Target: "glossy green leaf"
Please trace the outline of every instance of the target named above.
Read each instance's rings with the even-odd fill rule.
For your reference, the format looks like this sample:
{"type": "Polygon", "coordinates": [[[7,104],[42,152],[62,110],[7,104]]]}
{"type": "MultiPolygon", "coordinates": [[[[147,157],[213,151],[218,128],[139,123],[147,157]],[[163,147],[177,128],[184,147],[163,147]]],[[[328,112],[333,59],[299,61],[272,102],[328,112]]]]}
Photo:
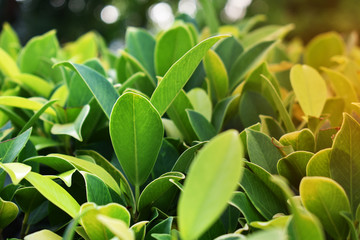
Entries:
{"type": "Polygon", "coordinates": [[[73,174],[78,170],[74,169],[73,169],[59,174],[57,175],[48,175],[46,176],[50,178],[51,179],[57,179],[57,178],[62,180],[65,184],[67,187],[71,187],[72,183],[72,180],[73,174]]]}
{"type": "Polygon", "coordinates": [[[266,170],[273,174],[277,174],[277,162],[282,156],[280,152],[277,148],[273,143],[270,137],[260,132],[249,129],[246,130],[247,138],[247,148],[249,156],[250,161],[262,167],[266,170]]]}
{"type": "Polygon", "coordinates": [[[31,184],[46,198],[55,205],[74,218],[78,213],[80,209],[80,206],[72,196],[60,186],[50,179],[37,173],[31,172],[26,175],[25,179],[31,184]]]}
{"type": "Polygon", "coordinates": [[[330,158],[330,168],[331,178],[341,185],[345,190],[350,202],[352,213],[355,214],[357,208],[360,203],[360,188],[358,184],[360,183],[360,152],[357,146],[360,141],[360,127],[359,123],[348,114],[344,113],[343,119],[344,117],[343,123],[340,130],[336,136],[333,145],[330,158]]]}
{"type": "Polygon", "coordinates": [[[228,92],[228,85],[229,83],[227,71],[225,66],[221,59],[214,50],[209,50],[205,56],[204,61],[204,66],[210,85],[210,91],[215,98],[215,99],[220,100],[226,96],[228,92]]]}
{"type": "Polygon", "coordinates": [[[177,182],[183,179],[185,179],[185,175],[181,173],[175,172],[169,172],[165,174],[154,180],[145,187],[140,196],[138,202],[138,209],[140,212],[146,208],[155,207],[165,212],[169,209],[169,204],[171,204],[171,200],[175,199],[176,196],[172,190],[177,189],[172,182],[177,182]]]}
{"type": "Polygon", "coordinates": [[[339,72],[328,68],[321,68],[326,74],[332,86],[332,88],[336,94],[338,96],[343,98],[345,103],[345,110],[350,113],[353,108],[354,107],[350,104],[353,102],[357,102],[358,100],[355,89],[351,82],[346,76],[339,72]]]}
{"type": "Polygon", "coordinates": [[[34,233],[30,234],[26,236],[25,236],[24,240],[61,240],[62,238],[62,237],[56,234],[49,230],[45,229],[46,230],[41,230],[34,233]]]}
{"type": "MultiPolygon", "coordinates": [[[[40,110],[43,106],[44,105],[37,101],[34,101],[36,100],[30,98],[26,98],[15,96],[0,96],[0,105],[22,108],[36,111],[40,110]]],[[[56,116],[56,112],[53,109],[49,108],[44,112],[51,115],[56,116]]]]}
{"type": "Polygon", "coordinates": [[[20,71],[16,63],[8,53],[6,52],[1,48],[0,49],[0,70],[5,76],[12,77],[20,73],[20,71]]]}
{"type": "Polygon", "coordinates": [[[94,32],[89,32],[79,37],[76,41],[72,42],[66,44],[63,49],[68,59],[77,63],[82,63],[87,60],[97,57],[98,55],[97,37],[94,32]]]}
{"type": "Polygon", "coordinates": [[[3,229],[13,221],[14,221],[18,214],[19,210],[16,204],[12,202],[8,201],[4,201],[1,197],[0,200],[0,230],[2,230],[3,229]]]}
{"type": "Polygon", "coordinates": [[[110,116],[113,106],[118,98],[120,96],[115,89],[109,81],[103,76],[99,73],[92,69],[84,65],[76,64],[69,62],[61,62],[54,66],[65,66],[71,69],[77,73],[86,84],[90,90],[108,118],[110,118],[110,116]]]}
{"type": "Polygon", "coordinates": [[[151,235],[156,234],[170,234],[173,221],[174,218],[173,217],[169,217],[167,218],[156,225],[148,231],[145,237],[145,240],[154,240],[157,238],[155,238],[151,235]]]}
{"type": "Polygon", "coordinates": [[[231,68],[235,61],[236,61],[237,57],[241,55],[243,51],[243,47],[242,46],[234,36],[225,39],[220,42],[215,48],[215,50],[217,54],[221,59],[226,68],[227,74],[227,76],[230,72],[231,68]]]}
{"type": "Polygon", "coordinates": [[[170,67],[190,49],[193,47],[194,43],[191,34],[186,26],[182,24],[175,26],[161,34],[158,39],[156,43],[155,50],[155,66],[157,75],[164,76],[170,67]]]}
{"type": "Polygon", "coordinates": [[[306,169],[306,175],[309,176],[316,176],[331,177],[330,168],[330,164],[331,150],[332,149],[328,148],[320,151],[314,154],[309,161],[307,166],[306,169]]]}
{"type": "Polygon", "coordinates": [[[97,220],[99,221],[106,227],[117,237],[120,239],[125,240],[133,240],[134,238],[134,234],[122,220],[120,220],[108,217],[100,214],[100,215],[97,216],[97,220]]]}
{"type": "Polygon", "coordinates": [[[336,239],[345,239],[348,234],[348,226],[346,220],[340,215],[341,211],[345,211],[350,212],[351,210],[350,206],[349,201],[343,188],[339,184],[332,180],[328,178],[320,177],[306,177],[301,181],[300,188],[300,195],[303,203],[305,207],[319,218],[327,233],[331,236],[336,239]]]}
{"type": "Polygon", "coordinates": [[[126,33],[125,40],[128,53],[135,57],[144,67],[151,76],[153,81],[156,82],[154,64],[154,57],[155,45],[156,43],[154,38],[145,30],[139,29],[132,27],[128,27],[126,33]]]}
{"type": "Polygon", "coordinates": [[[105,205],[110,203],[113,201],[111,195],[109,188],[106,185],[101,179],[94,175],[86,172],[81,172],[84,177],[86,185],[86,192],[87,200],[88,202],[92,202],[98,205],[105,205]]]}
{"type": "Polygon", "coordinates": [[[315,138],[312,132],[308,129],[301,129],[303,130],[288,133],[282,136],[279,141],[282,145],[287,146],[292,146],[295,151],[303,151],[314,152],[315,150],[315,138]]]}
{"type": "Polygon", "coordinates": [[[243,152],[241,143],[237,131],[230,130],[217,136],[202,149],[192,164],[186,181],[185,182],[183,193],[181,194],[178,207],[179,223],[180,232],[184,239],[195,239],[199,236],[220,216],[232,194],[242,174],[243,168],[242,158],[243,152]]]}
{"type": "Polygon", "coordinates": [[[118,204],[113,203],[102,206],[97,206],[96,204],[88,202],[89,203],[85,203],[81,206],[80,213],[83,213],[81,220],[81,224],[84,228],[87,234],[91,240],[105,240],[110,239],[115,235],[106,228],[97,217],[100,215],[103,215],[107,217],[113,218],[117,220],[121,220],[124,224],[124,225],[128,227],[130,223],[130,215],[126,208],[118,204]]]}
{"type": "Polygon", "coordinates": [[[61,124],[54,124],[52,128],[51,129],[51,133],[57,135],[68,135],[73,137],[79,141],[83,141],[82,133],[81,133],[83,125],[90,111],[90,107],[89,105],[85,105],[80,112],[73,123],[61,124]]]}
{"type": "Polygon", "coordinates": [[[16,190],[14,197],[18,205],[23,212],[28,213],[32,212],[34,210],[39,206],[45,201],[45,198],[33,187],[24,187],[16,190]]]}
{"type": "Polygon", "coordinates": [[[211,100],[207,94],[206,91],[200,88],[194,88],[187,92],[187,95],[191,103],[194,108],[194,110],[200,113],[209,121],[211,121],[212,111],[212,105],[211,100]]]}
{"type": "Polygon", "coordinates": [[[291,84],[297,98],[302,109],[307,116],[311,116],[320,117],[327,98],[327,89],[326,84],[324,80],[318,72],[313,68],[309,66],[305,65],[296,65],[291,68],[290,77],[291,84]]]}
{"type": "Polygon", "coordinates": [[[191,124],[197,136],[200,141],[205,141],[209,140],[214,137],[217,133],[215,129],[207,119],[200,113],[196,111],[191,110],[187,110],[187,113],[191,124]]]}
{"type": "Polygon", "coordinates": [[[280,216],[272,219],[268,221],[255,221],[250,223],[250,226],[260,229],[264,229],[279,228],[284,228],[287,224],[290,218],[290,216],[286,215],[284,216],[280,216]]]}
{"type": "Polygon", "coordinates": [[[58,41],[56,37],[56,31],[52,30],[40,36],[34,37],[28,42],[21,52],[19,56],[19,62],[20,68],[23,73],[30,73],[41,76],[48,76],[51,72],[51,64],[52,66],[51,58],[56,58],[59,49],[59,45],[58,41]]]}
{"type": "Polygon", "coordinates": [[[137,94],[131,93],[125,93],[116,102],[111,115],[110,122],[110,134],[115,152],[121,165],[129,180],[133,184],[138,187],[145,182],[151,171],[154,165],[161,146],[163,134],[163,126],[159,114],[149,101],[145,98],[137,94]],[[148,121],[143,121],[144,118],[148,121]]]}
{"type": "Polygon", "coordinates": [[[168,71],[164,76],[164,77],[155,90],[151,98],[151,102],[161,115],[162,116],[166,111],[174,99],[180,91],[185,85],[188,80],[200,62],[203,57],[210,48],[217,42],[221,39],[229,36],[226,35],[222,35],[209,38],[200,43],[191,49],[176,62],[168,71]]]}
{"type": "Polygon", "coordinates": [[[135,236],[135,240],[144,240],[146,231],[146,226],[148,222],[146,221],[140,221],[142,222],[137,222],[137,223],[131,226],[131,230],[133,230],[135,236]]]}
{"type": "Polygon", "coordinates": [[[118,90],[119,94],[121,95],[129,88],[133,88],[138,90],[142,92],[148,96],[152,96],[151,95],[155,88],[151,85],[149,83],[150,80],[149,79],[144,72],[138,72],[134,74],[125,81],[118,90]]]}
{"type": "Polygon", "coordinates": [[[320,34],[311,40],[307,46],[305,50],[304,56],[304,60],[305,64],[309,65],[315,68],[324,67],[329,67],[333,65],[331,57],[338,55],[343,55],[345,51],[345,45],[340,34],[333,32],[326,33],[320,34]]]}
{"type": "Polygon", "coordinates": [[[254,221],[258,221],[265,220],[263,216],[259,213],[250,200],[247,195],[243,192],[235,192],[232,199],[229,203],[230,204],[238,209],[243,215],[248,223],[250,223],[254,221]]]}
{"type": "Polygon", "coordinates": [[[199,149],[206,143],[204,141],[203,143],[199,143],[189,148],[182,153],[174,165],[172,169],[172,171],[176,171],[184,173],[187,173],[190,166],[199,149]]]}
{"type": "Polygon", "coordinates": [[[181,134],[184,138],[186,142],[191,142],[196,139],[196,135],[192,127],[187,115],[186,109],[193,109],[192,102],[191,104],[190,100],[186,94],[183,90],[181,90],[174,100],[170,106],[167,111],[167,114],[171,119],[174,123],[181,134]]]}
{"type": "Polygon", "coordinates": [[[275,46],[276,42],[274,41],[264,41],[266,42],[261,42],[251,48],[243,53],[238,57],[233,65],[229,74],[229,85],[230,89],[233,89],[242,81],[246,74],[259,64],[262,60],[263,61],[269,51],[275,46]]]}
{"type": "Polygon", "coordinates": [[[49,97],[53,89],[53,85],[45,80],[37,76],[25,73],[20,73],[22,74],[13,75],[10,79],[15,82],[17,83],[25,89],[34,94],[37,95],[47,98],[49,97]]]}
{"type": "Polygon", "coordinates": [[[14,161],[21,151],[25,146],[27,142],[28,141],[32,131],[32,127],[17,137],[10,140],[6,141],[0,143],[0,162],[3,163],[9,163],[14,161]]]}
{"type": "Polygon", "coordinates": [[[293,153],[292,153],[281,159],[279,161],[277,165],[277,168],[280,175],[285,177],[289,182],[290,184],[296,188],[298,188],[299,185],[302,178],[306,176],[306,171],[307,165],[309,161],[314,154],[309,152],[303,151],[297,151],[293,153]]]}
{"type": "Polygon", "coordinates": [[[225,125],[225,120],[230,108],[231,104],[235,103],[239,98],[239,95],[233,95],[235,96],[230,96],[218,102],[214,108],[212,117],[211,122],[215,128],[217,132],[220,132],[222,130],[224,123],[225,125]]]}

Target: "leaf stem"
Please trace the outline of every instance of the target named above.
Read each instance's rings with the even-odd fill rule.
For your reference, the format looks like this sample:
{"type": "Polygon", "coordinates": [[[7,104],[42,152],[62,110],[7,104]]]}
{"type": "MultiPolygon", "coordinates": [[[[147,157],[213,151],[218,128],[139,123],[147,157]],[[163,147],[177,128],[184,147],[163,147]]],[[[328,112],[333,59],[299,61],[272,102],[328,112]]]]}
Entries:
{"type": "Polygon", "coordinates": [[[29,215],[30,215],[29,212],[25,212],[23,221],[20,234],[20,238],[22,239],[24,238],[26,234],[29,229],[28,223],[29,215]]]}

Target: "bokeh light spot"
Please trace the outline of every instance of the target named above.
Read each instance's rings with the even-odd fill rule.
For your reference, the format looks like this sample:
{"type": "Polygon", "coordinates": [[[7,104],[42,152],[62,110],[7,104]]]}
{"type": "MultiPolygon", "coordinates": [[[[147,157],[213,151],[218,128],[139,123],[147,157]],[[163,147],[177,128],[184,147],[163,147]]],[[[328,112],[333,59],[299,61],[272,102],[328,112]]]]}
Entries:
{"type": "Polygon", "coordinates": [[[157,27],[161,29],[165,29],[169,27],[173,24],[174,20],[174,16],[171,8],[170,5],[164,2],[160,2],[151,6],[148,12],[150,19],[154,22],[157,27]]]}
{"type": "Polygon", "coordinates": [[[106,5],[101,11],[100,16],[102,21],[108,24],[110,24],[115,23],[118,19],[120,15],[119,9],[112,5],[106,5]]]}

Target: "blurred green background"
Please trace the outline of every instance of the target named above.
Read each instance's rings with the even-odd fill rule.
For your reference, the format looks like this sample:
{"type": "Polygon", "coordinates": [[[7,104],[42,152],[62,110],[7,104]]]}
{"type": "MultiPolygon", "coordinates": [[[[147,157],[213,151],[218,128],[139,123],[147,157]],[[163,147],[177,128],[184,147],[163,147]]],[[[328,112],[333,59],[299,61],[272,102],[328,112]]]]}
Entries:
{"type": "MultiPolygon", "coordinates": [[[[196,0],[170,0],[166,1],[152,0],[0,0],[0,23],[9,22],[18,33],[23,44],[33,36],[41,34],[52,29],[57,29],[58,38],[62,43],[74,40],[82,34],[91,30],[97,30],[113,48],[121,47],[124,34],[127,26],[145,27],[151,29],[155,32],[168,27],[179,13],[185,13],[197,19],[201,28],[203,23],[203,12],[196,0]]],[[[265,14],[268,20],[265,24],[280,24],[295,23],[296,28],[290,36],[299,36],[306,42],[318,33],[334,30],[344,33],[360,29],[360,0],[208,0],[212,1],[217,11],[218,17],[221,22],[230,24],[235,23],[243,18],[257,14],[265,14]]]]}

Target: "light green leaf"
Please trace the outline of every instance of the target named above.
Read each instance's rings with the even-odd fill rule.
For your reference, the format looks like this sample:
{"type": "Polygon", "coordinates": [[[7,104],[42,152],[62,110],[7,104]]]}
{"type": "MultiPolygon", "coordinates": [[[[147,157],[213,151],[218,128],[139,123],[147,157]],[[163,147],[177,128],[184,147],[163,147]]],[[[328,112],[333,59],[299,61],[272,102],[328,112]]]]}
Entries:
{"type": "Polygon", "coordinates": [[[21,72],[25,73],[29,73],[41,76],[46,77],[50,75],[52,70],[51,67],[52,63],[50,58],[56,58],[59,47],[58,41],[56,37],[56,31],[52,30],[40,36],[33,37],[26,45],[21,52],[19,56],[19,63],[21,72]]]}
{"type": "Polygon", "coordinates": [[[287,224],[288,220],[289,222],[290,216],[288,215],[284,215],[286,216],[280,216],[272,219],[268,221],[255,221],[250,223],[250,226],[260,229],[264,229],[279,228],[284,228],[287,224]]]}
{"type": "Polygon", "coordinates": [[[333,145],[330,158],[330,168],[331,178],[341,185],[345,190],[350,202],[352,213],[355,214],[357,208],[360,203],[360,152],[358,145],[360,141],[360,127],[359,123],[348,114],[344,113],[343,118],[343,123],[340,130],[336,136],[333,145]]]}
{"type": "Polygon", "coordinates": [[[137,222],[137,223],[131,226],[131,230],[133,230],[135,237],[136,240],[144,240],[146,231],[146,226],[148,222],[149,221],[140,221],[142,222],[137,222]]]}
{"type": "Polygon", "coordinates": [[[20,183],[20,181],[24,179],[29,173],[31,171],[31,167],[27,165],[20,163],[0,163],[0,167],[7,172],[11,179],[13,183],[14,184],[16,185],[20,183]]]}
{"type": "Polygon", "coordinates": [[[17,137],[7,141],[3,142],[0,143],[0,162],[5,163],[9,163],[14,161],[21,151],[25,146],[27,142],[28,141],[32,131],[32,129],[31,128],[26,131],[17,137]]]}
{"type": "Polygon", "coordinates": [[[6,52],[1,48],[0,49],[0,70],[5,76],[12,77],[20,73],[20,71],[16,63],[8,53],[6,52]]]}
{"type": "Polygon", "coordinates": [[[291,84],[296,96],[303,111],[308,116],[320,117],[326,101],[327,97],[327,89],[326,84],[324,80],[318,72],[313,68],[309,66],[305,65],[299,65],[299,64],[292,67],[290,73],[290,78],[291,84]]]}
{"type": "MultiPolygon", "coordinates": [[[[332,57],[338,55],[343,55],[345,52],[345,45],[341,35],[335,32],[329,32],[327,33],[319,34],[314,38],[310,41],[305,50],[304,55],[304,60],[305,64],[309,65],[315,68],[324,67],[330,67],[335,64],[332,61],[332,57]]],[[[311,88],[316,89],[316,86],[311,88]]]]}
{"type": "Polygon", "coordinates": [[[238,57],[233,65],[229,74],[229,85],[231,91],[233,89],[242,81],[246,74],[259,64],[259,63],[263,61],[267,54],[275,45],[277,41],[264,41],[266,42],[261,42],[251,48],[242,54],[238,57]]]}
{"type": "Polygon", "coordinates": [[[0,196],[0,231],[3,229],[13,221],[14,221],[18,214],[19,210],[16,204],[12,202],[8,201],[4,201],[0,196]]]}
{"type": "Polygon", "coordinates": [[[287,146],[292,146],[295,151],[303,151],[314,152],[315,150],[315,138],[312,132],[308,129],[303,129],[301,130],[288,133],[282,136],[279,141],[282,145],[287,146]]]}
{"type": "Polygon", "coordinates": [[[185,181],[183,193],[181,194],[178,207],[179,223],[180,233],[184,239],[195,239],[201,235],[204,231],[214,223],[226,206],[228,201],[231,197],[242,174],[243,168],[243,164],[242,160],[243,154],[242,146],[237,132],[232,129],[217,136],[202,149],[192,164],[186,181],[185,181]]]}
{"type": "Polygon", "coordinates": [[[201,0],[198,2],[200,2],[203,9],[204,13],[205,20],[207,25],[210,29],[211,34],[215,34],[218,32],[219,24],[217,16],[216,11],[212,3],[206,0],[201,0]]]}
{"type": "MultiPolygon", "coordinates": [[[[20,40],[19,39],[16,33],[13,29],[9,23],[5,22],[2,27],[2,30],[0,36],[0,48],[1,48],[5,51],[15,60],[17,59],[17,57],[18,53],[21,48],[20,40]]],[[[0,58],[1,60],[1,56],[0,58]]]]}
{"type": "Polygon", "coordinates": [[[229,83],[227,71],[223,62],[219,56],[216,52],[210,49],[205,56],[204,61],[204,65],[205,71],[209,80],[210,86],[210,91],[213,97],[214,95],[216,100],[220,100],[226,96],[228,92],[228,87],[229,83]]]}
{"type": "Polygon", "coordinates": [[[13,76],[9,79],[17,83],[24,88],[34,94],[47,98],[49,97],[53,89],[53,85],[52,84],[37,76],[25,73],[20,74],[13,75],[13,76]]]}
{"type": "Polygon", "coordinates": [[[57,135],[68,135],[73,137],[79,141],[83,141],[82,134],[81,135],[82,127],[90,111],[90,107],[89,105],[85,105],[80,112],[73,123],[61,124],[54,124],[52,128],[51,129],[51,133],[57,135]]]}
{"type": "Polygon", "coordinates": [[[115,152],[122,167],[126,175],[131,183],[138,187],[145,182],[151,171],[154,165],[161,146],[163,135],[163,127],[160,116],[156,110],[146,98],[134,93],[124,93],[115,104],[110,119],[110,135],[115,152]]]}
{"type": "Polygon", "coordinates": [[[99,214],[97,217],[98,222],[99,221],[105,226],[117,237],[122,240],[133,240],[135,239],[134,232],[130,229],[128,227],[122,220],[120,220],[112,218],[99,214]]]}
{"type": "Polygon", "coordinates": [[[156,43],[155,50],[155,66],[157,75],[164,76],[170,67],[190,49],[193,47],[194,43],[190,33],[186,25],[180,24],[164,32],[160,35],[156,43]]]}
{"type": "Polygon", "coordinates": [[[343,188],[333,180],[325,177],[306,177],[301,181],[300,188],[300,196],[305,207],[319,218],[327,233],[335,239],[345,239],[348,234],[348,226],[346,221],[340,214],[342,211],[351,212],[349,201],[343,188]]]}
{"type": "Polygon", "coordinates": [[[331,177],[330,168],[330,164],[331,150],[332,149],[329,148],[321,150],[313,155],[309,161],[306,168],[306,175],[309,176],[316,176],[331,177]]]}
{"type": "MultiPolygon", "coordinates": [[[[0,96],[0,105],[4,105],[6,106],[22,108],[36,111],[40,110],[44,105],[30,98],[26,98],[15,96],[0,96]]],[[[56,116],[56,112],[53,109],[49,108],[44,112],[51,115],[56,116]]]]}
{"type": "Polygon", "coordinates": [[[87,60],[98,57],[97,35],[93,32],[89,32],[79,37],[76,41],[68,43],[67,43],[63,49],[65,54],[66,54],[67,59],[71,59],[71,61],[73,61],[77,63],[82,63],[87,60]]]}
{"type": "Polygon", "coordinates": [[[56,234],[49,230],[44,229],[46,230],[41,230],[34,233],[30,234],[26,236],[25,236],[24,240],[61,240],[62,238],[62,237],[56,234]]]}
{"type": "Polygon", "coordinates": [[[207,94],[206,91],[200,88],[194,88],[187,92],[187,95],[191,103],[194,108],[194,110],[200,113],[209,121],[211,121],[212,111],[212,105],[211,100],[207,94]]]}
{"type": "Polygon", "coordinates": [[[151,98],[151,102],[162,116],[166,111],[171,104],[174,99],[180,91],[185,85],[188,80],[200,62],[203,57],[210,48],[217,42],[221,39],[229,36],[226,35],[221,35],[206,39],[191,49],[184,55],[174,64],[172,66],[164,76],[164,77],[155,90],[151,98]]]}
{"type": "Polygon", "coordinates": [[[277,148],[273,143],[270,137],[260,132],[250,129],[246,129],[247,139],[247,148],[249,156],[250,161],[262,167],[266,170],[273,174],[277,174],[277,162],[282,156],[280,152],[277,148]]]}
{"type": "Polygon", "coordinates": [[[86,84],[90,90],[108,118],[110,118],[110,116],[113,106],[118,98],[120,96],[115,89],[109,81],[103,76],[99,73],[92,69],[84,65],[76,64],[69,62],[62,62],[55,65],[56,66],[60,66],[62,65],[68,67],[77,73],[86,84]]]}
{"type": "Polygon", "coordinates": [[[37,173],[31,172],[26,175],[25,179],[31,184],[46,198],[55,205],[74,218],[78,213],[80,209],[80,205],[76,201],[69,193],[60,186],[50,179],[37,173]]]}
{"type": "Polygon", "coordinates": [[[285,240],[287,239],[287,235],[285,231],[283,229],[275,228],[274,229],[270,229],[257,232],[250,235],[245,239],[248,240],[265,240],[263,239],[270,240],[285,240]]]}

